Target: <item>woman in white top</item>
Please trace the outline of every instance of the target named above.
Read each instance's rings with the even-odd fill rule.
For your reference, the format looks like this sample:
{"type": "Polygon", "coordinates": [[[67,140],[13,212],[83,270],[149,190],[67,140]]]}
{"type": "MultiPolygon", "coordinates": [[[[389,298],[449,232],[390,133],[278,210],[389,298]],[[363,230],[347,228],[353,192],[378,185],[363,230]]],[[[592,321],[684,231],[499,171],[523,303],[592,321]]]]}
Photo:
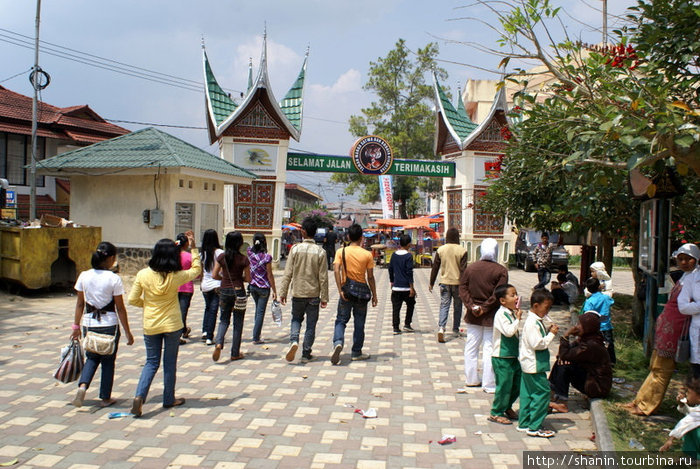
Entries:
{"type": "Polygon", "coordinates": [[[201,254],[201,259],[203,275],[200,285],[205,303],[202,331],[202,340],[205,340],[207,345],[213,345],[214,334],[219,305],[219,300],[218,291],[221,281],[212,278],[212,273],[216,264],[216,259],[224,252],[220,244],[218,234],[214,229],[209,229],[204,232],[202,239],[201,254]]]}
{"type": "Polygon", "coordinates": [[[89,331],[115,336],[116,345],[113,355],[101,355],[86,351],[86,361],[79,380],[79,388],[73,403],[76,407],[82,406],[85,395],[99,364],[102,366],[100,389],[101,406],[106,407],[116,402],[111,396],[113,384],[115,363],[120,333],[119,326],[120,321],[127,337],[127,344],[132,345],[134,341],[129,325],[123,298],[124,290],[120,277],[109,270],[113,266],[116,259],[116,247],[108,242],[101,242],[92,256],[91,263],[93,268],[80,274],[75,285],[77,296],[72,336],[73,339],[81,339],[81,324],[83,334],[89,331]]]}

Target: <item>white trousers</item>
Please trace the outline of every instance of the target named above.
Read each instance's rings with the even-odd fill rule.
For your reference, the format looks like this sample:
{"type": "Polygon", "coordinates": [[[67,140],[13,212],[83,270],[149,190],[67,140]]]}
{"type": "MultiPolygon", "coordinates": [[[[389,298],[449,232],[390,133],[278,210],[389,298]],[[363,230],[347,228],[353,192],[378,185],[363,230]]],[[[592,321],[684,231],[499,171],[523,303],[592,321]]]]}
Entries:
{"type": "Polygon", "coordinates": [[[481,383],[484,390],[488,392],[494,392],[496,387],[495,382],[495,376],[493,371],[491,359],[493,348],[493,327],[489,327],[467,324],[466,331],[466,340],[464,352],[464,368],[467,385],[473,385],[481,383]],[[482,345],[482,376],[479,380],[478,371],[478,363],[479,349],[482,345]]]}

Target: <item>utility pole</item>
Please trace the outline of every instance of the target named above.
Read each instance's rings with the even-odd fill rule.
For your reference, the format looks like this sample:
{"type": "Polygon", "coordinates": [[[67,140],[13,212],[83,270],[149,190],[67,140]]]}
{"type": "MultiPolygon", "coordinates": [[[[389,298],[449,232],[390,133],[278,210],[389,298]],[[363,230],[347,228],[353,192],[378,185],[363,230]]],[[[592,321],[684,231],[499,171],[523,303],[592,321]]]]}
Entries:
{"type": "Polygon", "coordinates": [[[603,16],[602,29],[603,27],[602,38],[603,45],[604,47],[607,43],[607,0],[602,0],[603,6],[602,8],[603,12],[603,16]]]}
{"type": "Polygon", "coordinates": [[[30,167],[30,202],[29,217],[30,221],[36,219],[36,166],[37,144],[38,95],[39,85],[39,40],[41,0],[37,0],[36,16],[35,23],[35,57],[33,71],[31,76],[32,80],[32,84],[34,91],[32,105],[32,129],[31,140],[32,145],[30,167]]]}

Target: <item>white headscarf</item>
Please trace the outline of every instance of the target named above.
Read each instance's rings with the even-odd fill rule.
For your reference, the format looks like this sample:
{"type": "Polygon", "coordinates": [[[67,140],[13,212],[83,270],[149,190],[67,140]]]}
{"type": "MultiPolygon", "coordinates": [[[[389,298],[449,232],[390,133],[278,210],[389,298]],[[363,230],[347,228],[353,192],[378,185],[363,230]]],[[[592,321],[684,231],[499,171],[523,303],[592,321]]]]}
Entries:
{"type": "Polygon", "coordinates": [[[481,246],[481,256],[480,260],[493,261],[497,261],[498,247],[498,243],[495,239],[491,238],[487,238],[482,241],[481,246]]]}
{"type": "Polygon", "coordinates": [[[611,276],[607,273],[605,265],[603,262],[595,262],[590,265],[590,270],[596,272],[599,281],[607,281],[611,280],[611,276]]]}

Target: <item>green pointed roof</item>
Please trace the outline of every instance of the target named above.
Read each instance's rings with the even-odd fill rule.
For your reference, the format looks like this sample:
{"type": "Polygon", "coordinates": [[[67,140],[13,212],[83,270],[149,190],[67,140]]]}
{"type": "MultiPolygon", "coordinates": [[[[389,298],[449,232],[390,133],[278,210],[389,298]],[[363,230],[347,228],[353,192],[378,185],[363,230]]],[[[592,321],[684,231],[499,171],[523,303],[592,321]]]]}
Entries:
{"type": "Polygon", "coordinates": [[[308,51],[299,74],[296,80],[284,98],[280,103],[280,107],[282,111],[297,130],[301,131],[303,110],[303,94],[305,75],[308,56],[308,51]]]}
{"type": "Polygon", "coordinates": [[[37,167],[53,174],[62,171],[69,174],[72,170],[105,169],[159,168],[184,167],[207,171],[240,178],[255,179],[255,175],[229,162],[162,131],[151,127],[64,153],[60,155],[37,162],[37,167]]]}
{"type": "Polygon", "coordinates": [[[462,144],[478,126],[468,117],[460,96],[458,106],[458,110],[453,106],[449,99],[437,80],[437,76],[433,73],[437,102],[440,109],[443,120],[457,144],[461,146],[462,144]]]}
{"type": "Polygon", "coordinates": [[[218,126],[226,120],[236,109],[237,105],[221,87],[218,83],[211,69],[206,52],[204,52],[204,68],[207,103],[209,114],[214,121],[214,125],[218,126]]]}

